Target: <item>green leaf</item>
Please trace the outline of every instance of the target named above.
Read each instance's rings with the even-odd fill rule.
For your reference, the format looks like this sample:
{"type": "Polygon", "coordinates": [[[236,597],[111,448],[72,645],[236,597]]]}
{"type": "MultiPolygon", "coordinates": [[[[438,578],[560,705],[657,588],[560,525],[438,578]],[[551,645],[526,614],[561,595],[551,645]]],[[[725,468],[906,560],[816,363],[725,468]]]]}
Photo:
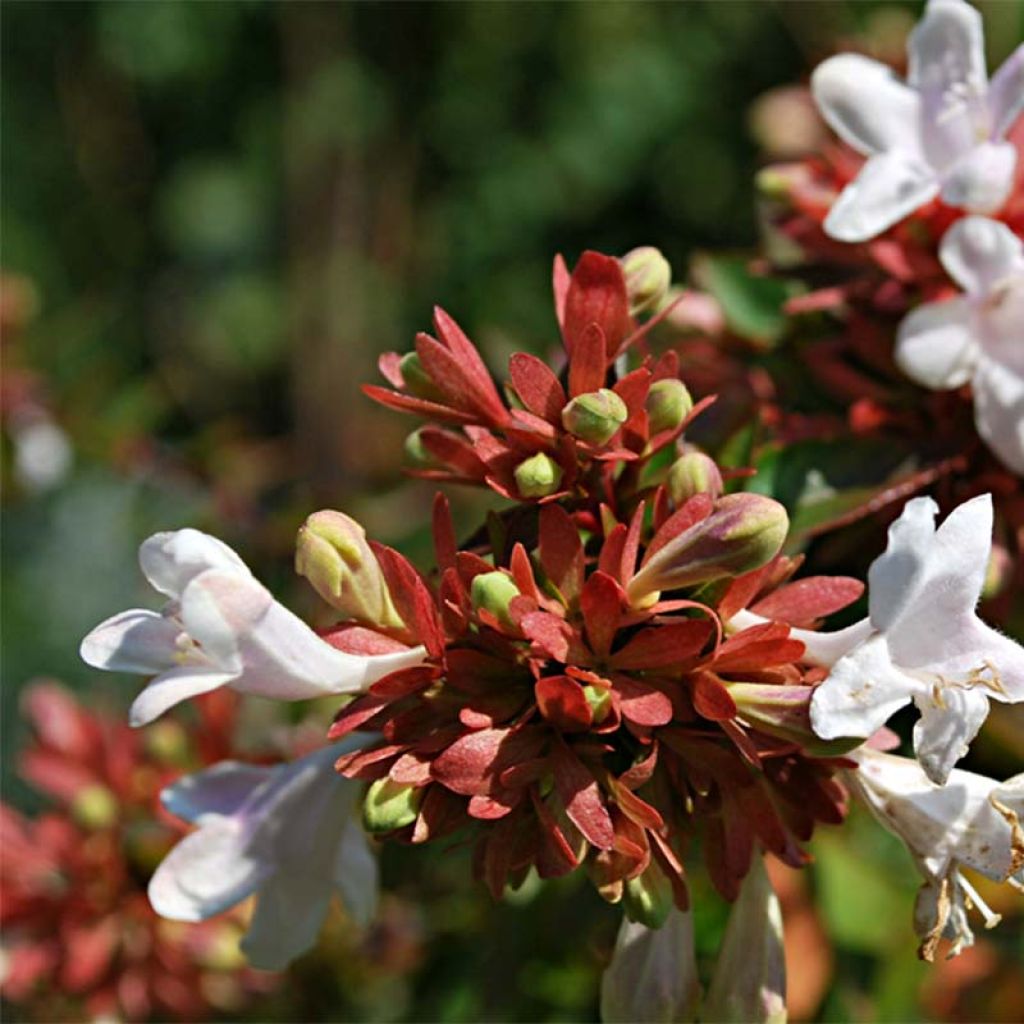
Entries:
{"type": "Polygon", "coordinates": [[[695,275],[704,288],[721,304],[729,328],[735,333],[766,348],[772,346],[781,336],[786,328],[787,318],[782,307],[793,291],[789,282],[775,278],[755,275],[749,271],[747,259],[732,257],[702,257],[695,267],[695,275]]]}

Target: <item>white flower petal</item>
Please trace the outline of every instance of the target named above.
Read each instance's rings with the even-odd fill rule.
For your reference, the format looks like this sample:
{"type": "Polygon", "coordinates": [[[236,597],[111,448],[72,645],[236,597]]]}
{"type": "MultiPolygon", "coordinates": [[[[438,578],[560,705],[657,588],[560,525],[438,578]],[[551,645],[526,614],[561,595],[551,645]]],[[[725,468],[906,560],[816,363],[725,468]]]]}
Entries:
{"type": "Polygon", "coordinates": [[[156,533],[143,542],[139,551],[139,560],[143,573],[155,589],[175,599],[179,598],[189,582],[199,574],[210,569],[220,569],[246,576],[252,575],[239,556],[228,546],[216,538],[192,528],[186,528],[176,531],[156,533]]]}
{"type": "MultiPolygon", "coordinates": [[[[1013,364],[992,358],[980,360],[973,379],[975,423],[979,434],[1003,463],[1015,473],[1024,475],[1024,373],[1013,364]]],[[[1016,344],[1020,350],[1020,358],[1024,358],[1024,324],[1016,344]]]]}
{"type": "Polygon", "coordinates": [[[935,197],[939,191],[939,183],[932,169],[896,150],[874,156],[867,161],[855,180],[846,187],[832,207],[824,223],[826,233],[837,240],[849,242],[866,241],[880,234],[935,197]]]}
{"type": "Polygon", "coordinates": [[[673,907],[661,929],[652,929],[624,918],[619,931],[613,958],[602,978],[600,1005],[601,1019],[605,1022],[630,1022],[634,1024],[670,1024],[693,1019],[700,993],[694,949],[692,915],[673,907]]]}
{"type": "Polygon", "coordinates": [[[879,729],[895,712],[908,703],[921,684],[892,664],[884,637],[875,636],[838,661],[827,678],[815,688],[810,705],[810,720],[814,732],[823,739],[834,739],[842,737],[867,737],[879,729]]]}
{"type": "Polygon", "coordinates": [[[783,1024],[786,1020],[786,978],[782,915],[780,905],[766,872],[762,857],[755,854],[749,873],[743,881],[739,896],[732,908],[707,995],[702,1007],[702,1019],[709,1021],[740,1021],[752,1024],[783,1024]]]}
{"type": "Polygon", "coordinates": [[[234,673],[226,673],[200,666],[183,665],[157,676],[136,698],[129,711],[130,724],[134,727],[147,725],[175,705],[185,700],[211,691],[232,682],[235,678],[234,673]]]}
{"type": "Polygon", "coordinates": [[[1013,188],[1017,158],[1016,149],[1010,142],[985,142],[976,144],[962,155],[945,171],[940,195],[947,205],[965,209],[977,214],[994,214],[999,212],[1007,202],[1013,188]]]}
{"type": "Polygon", "coordinates": [[[973,324],[974,314],[973,307],[966,298],[959,297],[943,302],[921,304],[902,320],[898,330],[895,360],[904,373],[918,384],[933,390],[945,390],[959,387],[970,380],[977,357],[977,346],[973,324]]]}
{"type": "Polygon", "coordinates": [[[992,121],[992,138],[1003,138],[1024,109],[1024,44],[1021,44],[992,77],[989,87],[989,108],[992,121]]]}
{"type": "Polygon", "coordinates": [[[176,666],[176,641],[181,632],[181,627],[157,613],[148,610],[132,609],[113,616],[94,628],[80,643],[80,656],[88,664],[96,668],[118,672],[137,673],[149,675],[162,672],[176,666]]]}
{"type": "Polygon", "coordinates": [[[281,970],[314,945],[332,897],[331,887],[320,878],[294,873],[277,872],[259,891],[256,908],[246,934],[239,945],[252,966],[264,970],[281,970]]]}
{"type": "Polygon", "coordinates": [[[919,693],[915,695],[915,702],[922,716],[915,725],[913,736],[915,753],[927,776],[938,785],[945,783],[956,762],[964,756],[988,714],[989,700],[987,693],[978,689],[963,689],[947,686],[934,695],[919,693]]]}
{"type": "Polygon", "coordinates": [[[874,631],[869,619],[863,619],[839,631],[823,632],[794,628],[790,629],[790,637],[805,643],[805,652],[802,661],[811,665],[830,667],[872,635],[874,631]]]}
{"type": "Polygon", "coordinates": [[[337,848],[334,877],[334,883],[340,893],[346,912],[352,920],[361,925],[367,925],[377,914],[379,886],[379,871],[377,859],[371,848],[370,843],[358,820],[353,816],[341,835],[337,848]]]}
{"type": "Polygon", "coordinates": [[[984,128],[983,137],[987,137],[987,82],[982,21],[980,13],[963,0],[930,0],[923,17],[911,33],[908,42],[908,83],[920,93],[925,148],[931,162],[940,169],[974,145],[980,131],[984,128]]]}
{"type": "Polygon", "coordinates": [[[215,819],[181,840],[160,864],[150,882],[148,891],[150,902],[158,914],[171,919],[194,922],[206,919],[231,907],[253,893],[271,877],[275,870],[273,865],[250,856],[244,849],[246,837],[244,825],[233,819],[215,819]]]}
{"type": "Polygon", "coordinates": [[[183,777],[161,791],[161,801],[166,810],[184,820],[195,823],[207,815],[231,816],[239,811],[250,798],[253,792],[271,777],[275,769],[271,766],[225,761],[199,772],[183,777]]]}
{"type": "Polygon", "coordinates": [[[357,656],[341,652],[316,635],[304,622],[275,600],[257,581],[218,571],[210,571],[192,581],[182,598],[182,616],[190,632],[205,649],[241,666],[241,674],[232,686],[239,691],[282,700],[299,700],[340,693],[359,692],[391,672],[422,663],[426,654],[422,647],[387,655],[357,656]]]}
{"type": "Polygon", "coordinates": [[[891,68],[879,62],[858,54],[843,54],[828,59],[816,68],[811,79],[812,95],[826,121],[845,142],[864,155],[872,155],[894,149],[906,150],[913,155],[919,155],[918,145],[919,103],[916,93],[896,78],[891,68]]]}
{"type": "Polygon", "coordinates": [[[877,630],[887,630],[912,605],[926,576],[935,532],[934,520],[939,508],[931,498],[914,498],[906,504],[899,518],[889,527],[886,551],[873,562],[868,572],[870,620],[877,630]]]}
{"type": "Polygon", "coordinates": [[[948,274],[968,294],[979,297],[988,295],[995,286],[1024,267],[1024,243],[1007,225],[986,217],[974,215],[964,217],[953,224],[943,235],[939,249],[939,257],[948,274]]]}

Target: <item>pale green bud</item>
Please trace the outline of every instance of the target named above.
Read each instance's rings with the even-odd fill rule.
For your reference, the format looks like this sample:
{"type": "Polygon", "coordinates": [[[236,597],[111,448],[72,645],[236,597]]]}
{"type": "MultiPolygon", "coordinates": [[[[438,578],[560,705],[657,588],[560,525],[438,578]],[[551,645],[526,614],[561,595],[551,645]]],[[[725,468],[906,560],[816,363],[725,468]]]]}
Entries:
{"type": "Polygon", "coordinates": [[[1003,545],[996,543],[992,547],[987,567],[981,596],[983,600],[990,600],[1000,595],[1006,588],[1012,580],[1014,572],[1014,564],[1012,556],[1003,545]]]}
{"type": "Polygon", "coordinates": [[[365,530],[354,520],[338,511],[324,510],[309,517],[299,532],[296,550],[296,571],[307,578],[323,599],[344,615],[382,628],[399,628],[404,624],[395,609],[378,563],[365,538],[365,530]]]}
{"type": "Polygon", "coordinates": [[[411,785],[398,783],[386,777],[375,781],[371,784],[364,801],[363,810],[363,821],[367,831],[373,833],[389,832],[412,823],[417,818],[424,790],[411,785]]]}
{"type": "Polygon", "coordinates": [[[562,421],[565,429],[578,438],[596,445],[605,444],[618,430],[628,417],[628,410],[621,398],[611,390],[603,388],[598,391],[577,396],[562,409],[562,421]]]}
{"type": "Polygon", "coordinates": [[[87,786],[77,793],[72,802],[71,807],[72,816],[79,825],[88,830],[99,830],[111,827],[118,819],[119,805],[116,797],[110,789],[103,785],[96,783],[87,786]]]}
{"type": "Polygon", "coordinates": [[[520,494],[527,498],[538,498],[545,497],[556,492],[561,482],[563,473],[559,465],[545,453],[541,451],[518,465],[514,472],[515,481],[520,494]]]}
{"type": "Polygon", "coordinates": [[[671,268],[669,263],[657,248],[650,246],[634,248],[621,259],[622,268],[625,276],[631,314],[635,314],[659,305],[667,293],[671,283],[671,268]]]}
{"type": "Polygon", "coordinates": [[[611,709],[612,704],[610,691],[590,684],[583,687],[583,692],[586,700],[591,709],[594,724],[599,725],[606,719],[611,709]]]}
{"type": "Polygon", "coordinates": [[[506,573],[497,570],[477,575],[473,578],[471,586],[471,599],[474,609],[485,609],[506,626],[512,625],[509,610],[510,601],[521,594],[512,579],[506,573]]]}
{"type": "Polygon", "coordinates": [[[677,379],[663,379],[652,384],[646,400],[646,408],[649,424],[649,433],[653,435],[678,428],[693,407],[693,400],[684,384],[677,379]]]}
{"type": "Polygon", "coordinates": [[[639,607],[651,603],[652,596],[662,591],[704,583],[723,577],[741,575],[764,565],[778,554],[787,535],[789,520],[784,506],[769,497],[751,493],[739,493],[719,498],[710,516],[685,530],[660,548],[641,568],[628,585],[627,592],[632,606],[639,607]]]}
{"type": "Polygon", "coordinates": [[[407,391],[416,397],[436,401],[443,397],[431,378],[427,374],[417,353],[413,351],[404,355],[399,362],[399,368],[407,391]]]}
{"type": "Polygon", "coordinates": [[[674,904],[672,888],[668,879],[660,869],[652,865],[640,875],[626,881],[623,898],[624,908],[630,919],[653,929],[661,928],[674,904]]]}
{"type": "Polygon", "coordinates": [[[156,759],[164,763],[181,765],[187,761],[189,754],[189,744],[187,735],[183,727],[177,722],[165,719],[155,723],[145,731],[145,746],[148,753],[156,759]]]}
{"type": "Polygon", "coordinates": [[[410,466],[417,468],[434,468],[439,464],[423,444],[421,436],[422,427],[410,433],[404,441],[404,453],[410,466]]]}
{"type": "Polygon", "coordinates": [[[669,495],[676,506],[680,506],[698,493],[707,493],[713,498],[719,497],[724,486],[721,474],[715,462],[704,453],[695,450],[684,453],[671,465],[666,481],[666,485],[669,495]]]}

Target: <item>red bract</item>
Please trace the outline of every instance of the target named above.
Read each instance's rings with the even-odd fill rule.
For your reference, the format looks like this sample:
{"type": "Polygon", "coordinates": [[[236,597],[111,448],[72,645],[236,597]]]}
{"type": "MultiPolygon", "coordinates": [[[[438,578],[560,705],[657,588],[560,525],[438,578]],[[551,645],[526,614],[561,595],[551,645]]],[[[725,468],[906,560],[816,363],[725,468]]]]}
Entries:
{"type": "Polygon", "coordinates": [[[663,878],[679,907],[688,903],[683,857],[699,836],[720,892],[734,899],[757,843],[794,866],[807,860],[801,848],[816,822],[842,819],[845,796],[832,777],[843,761],[808,755],[801,741],[812,741],[806,712],[815,676],[800,665],[804,645],[789,636],[788,618],[807,625],[857,599],[862,587],[846,579],[814,578],[788,583],[799,562],[780,557],[747,575],[677,590],[636,605],[627,598],[627,585],[647,555],[711,513],[717,504],[705,495],[676,511],[660,491],[651,518],[641,501],[623,523],[607,508],[573,511],[552,503],[502,518],[487,546],[455,552],[446,502],[439,495],[433,517],[441,572],[428,584],[393,551],[381,562],[393,592],[400,579],[410,594],[401,615],[433,653],[428,665],[389,676],[341,710],[330,733],[333,739],[357,730],[383,734],[376,746],[341,757],[337,769],[350,777],[409,787],[411,812],[387,836],[416,844],[468,829],[476,840],[476,872],[497,898],[534,868],[541,877],[558,876],[583,866],[604,897],[617,902],[641,876],[663,878]],[[750,604],[777,621],[728,635],[727,616],[750,604]]]}
{"type": "Polygon", "coordinates": [[[25,693],[25,710],[36,736],[19,760],[21,776],[57,801],[58,809],[31,820],[0,804],[0,825],[4,854],[0,868],[0,915],[8,964],[3,983],[3,997],[37,1020],[96,1018],[195,1020],[242,1007],[250,996],[274,986],[273,979],[247,970],[236,947],[241,923],[236,915],[187,926],[159,919],[151,908],[144,889],[148,875],[178,837],[180,828],[159,810],[158,791],[190,763],[208,764],[230,754],[235,697],[224,692],[203,698],[191,743],[183,731],[169,724],[156,727],[145,741],[117,718],[85,711],[59,684],[48,682],[33,685],[25,693]]]}
{"type": "Polygon", "coordinates": [[[655,362],[647,358],[630,372],[619,374],[615,360],[637,344],[662,313],[641,325],[631,316],[625,278],[619,260],[594,252],[584,253],[571,276],[560,259],[556,261],[554,277],[555,305],[566,361],[560,376],[533,355],[518,352],[510,358],[505,391],[511,404],[505,405],[477,350],[451,318],[440,309],[434,311],[437,337],[418,335],[414,354],[387,353],[380,359],[380,370],[393,389],[365,386],[368,396],[394,409],[422,416],[429,423],[411,436],[409,449],[417,465],[409,471],[421,477],[480,484],[514,500],[550,502],[567,497],[601,495],[607,488],[614,463],[630,462],[635,475],[647,460],[679,437],[688,422],[706,403],[690,411],[688,404],[666,422],[651,422],[648,405],[652,385],[661,380],[678,380],[678,356],[670,352],[655,362]],[[595,435],[592,422],[568,412],[574,400],[609,392],[616,417],[595,435]],[[541,468],[523,465],[540,454],[546,459],[541,468]]]}

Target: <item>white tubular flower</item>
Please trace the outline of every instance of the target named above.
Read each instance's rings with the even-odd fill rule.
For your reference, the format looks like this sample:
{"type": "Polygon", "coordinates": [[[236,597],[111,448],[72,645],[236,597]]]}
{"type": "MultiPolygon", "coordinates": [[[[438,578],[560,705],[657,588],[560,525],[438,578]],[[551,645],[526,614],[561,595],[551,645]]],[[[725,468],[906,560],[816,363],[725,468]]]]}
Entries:
{"type": "Polygon", "coordinates": [[[134,608],[105,620],[84,638],[80,650],[82,659],[95,668],[156,676],[134,701],[129,715],[134,726],[145,725],[182,700],[225,686],[246,693],[283,700],[301,700],[332,694],[358,692],[393,671],[421,662],[426,654],[422,647],[379,656],[355,656],[335,649],[277,601],[253,576],[235,552],[216,539],[193,528],[153,535],[140,546],[140,565],[152,586],[171,599],[160,613],[134,608]]]}
{"type": "Polygon", "coordinates": [[[938,195],[946,204],[978,213],[995,213],[1005,204],[1013,185],[1017,150],[1004,138],[1024,105],[1024,47],[1019,48],[989,82],[985,62],[981,14],[964,0],[930,0],[923,17],[908,39],[909,72],[906,84],[897,79],[889,67],[862,55],[844,54],[826,60],[812,75],[812,93],[824,118],[842,139],[868,159],[857,178],[842,192],[825,221],[825,232],[840,241],[861,242],[873,238],[938,195]]]}
{"type": "Polygon", "coordinates": [[[946,302],[924,303],[910,313],[899,326],[895,359],[906,374],[922,386],[936,390],[954,389],[970,381],[974,396],[977,432],[1011,470],[1024,475],[1024,258],[1024,243],[1005,224],[978,216],[969,216],[955,223],[942,238],[938,255],[948,273],[965,293],[946,302]]]}
{"type": "Polygon", "coordinates": [[[694,1019],[700,997],[691,914],[672,907],[663,925],[656,930],[624,917],[619,931],[613,958],[603,975],[601,987],[601,1018],[605,1023],[624,1022],[631,1024],[673,1024],[694,1019]]]}
{"type": "Polygon", "coordinates": [[[375,914],[378,884],[376,862],[357,816],[360,785],[336,774],[333,761],[353,745],[349,742],[323,749],[292,763],[266,767],[227,761],[182,779],[161,792],[162,803],[172,813],[199,827],[177,844],[159,866],[149,885],[149,898],[157,913],[174,920],[197,922],[222,912],[256,893],[257,905],[241,948],[254,967],[278,971],[313,945],[336,889],[352,919],[364,924],[375,914]]]}
{"type": "Polygon", "coordinates": [[[975,613],[989,560],[993,515],[990,495],[981,495],[957,507],[936,530],[937,505],[928,497],[910,500],[897,521],[890,526],[887,549],[869,568],[869,630],[861,623],[837,635],[793,629],[792,635],[806,643],[810,661],[835,660],[829,676],[815,689],[810,708],[811,727],[823,739],[872,735],[897,710],[913,700],[922,715],[914,729],[914,749],[928,777],[940,785],[967,749],[987,715],[989,699],[1013,703],[1024,699],[1024,649],[982,622],[975,613]],[[819,645],[827,657],[815,657],[819,645]],[[847,652],[836,641],[846,639],[847,652]]]}
{"type": "Polygon", "coordinates": [[[862,747],[850,755],[859,763],[858,771],[848,773],[848,782],[883,825],[903,840],[924,878],[915,909],[915,928],[921,939],[920,956],[931,961],[941,938],[952,940],[951,957],[974,942],[967,911],[977,907],[989,929],[999,921],[960,871],[965,866],[991,879],[1024,890],[1024,835],[1020,820],[1024,812],[1024,774],[1016,776],[1001,784],[975,773],[954,769],[942,787],[929,780],[915,761],[862,747]]]}

